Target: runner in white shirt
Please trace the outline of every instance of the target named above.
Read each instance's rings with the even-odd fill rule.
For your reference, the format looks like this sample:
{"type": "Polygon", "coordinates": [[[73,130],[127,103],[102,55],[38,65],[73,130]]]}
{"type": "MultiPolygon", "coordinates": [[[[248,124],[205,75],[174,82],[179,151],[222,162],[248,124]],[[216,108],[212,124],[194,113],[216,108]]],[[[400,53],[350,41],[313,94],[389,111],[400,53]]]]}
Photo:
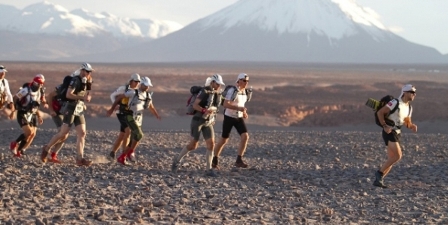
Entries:
{"type": "Polygon", "coordinates": [[[387,147],[387,154],[388,158],[381,168],[375,174],[376,179],[372,185],[384,188],[388,188],[384,183],[384,178],[390,171],[393,165],[401,159],[402,153],[400,145],[401,127],[404,126],[417,133],[417,125],[413,124],[411,120],[412,112],[412,108],[410,104],[415,98],[416,94],[416,89],[412,84],[407,84],[402,87],[402,91],[400,97],[392,100],[384,107],[377,111],[377,115],[383,128],[382,133],[383,139],[387,147]],[[398,108],[390,116],[389,113],[397,107],[398,103],[398,108]]]}

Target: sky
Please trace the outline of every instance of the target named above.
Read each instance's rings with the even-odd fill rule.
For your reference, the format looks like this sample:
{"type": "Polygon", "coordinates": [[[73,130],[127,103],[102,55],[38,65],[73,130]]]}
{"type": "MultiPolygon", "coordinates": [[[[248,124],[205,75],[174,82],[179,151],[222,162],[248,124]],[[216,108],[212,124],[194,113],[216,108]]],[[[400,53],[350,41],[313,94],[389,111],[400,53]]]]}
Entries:
{"type": "MultiPolygon", "coordinates": [[[[379,16],[380,21],[390,30],[404,38],[410,41],[435,48],[440,52],[444,54],[448,54],[448,34],[447,30],[448,18],[448,0],[348,0],[357,2],[361,6],[369,8],[375,11],[379,16]]],[[[54,4],[58,4],[69,10],[79,8],[83,8],[93,12],[101,12],[105,11],[118,16],[134,18],[147,18],[159,20],[168,20],[177,22],[183,25],[187,25],[199,19],[214,13],[238,1],[239,0],[75,0],[48,0],[54,4]]],[[[42,0],[0,0],[0,4],[12,5],[20,9],[37,2],[42,2],[42,0]]]]}

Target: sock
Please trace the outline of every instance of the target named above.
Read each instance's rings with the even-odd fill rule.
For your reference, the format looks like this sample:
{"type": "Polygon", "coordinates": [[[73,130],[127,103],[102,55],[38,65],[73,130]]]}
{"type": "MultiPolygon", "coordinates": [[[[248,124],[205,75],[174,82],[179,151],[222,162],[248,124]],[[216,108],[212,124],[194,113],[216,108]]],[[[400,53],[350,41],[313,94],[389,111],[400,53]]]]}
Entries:
{"type": "Polygon", "coordinates": [[[242,156],[238,155],[236,162],[237,161],[238,162],[242,162],[242,156]]]}
{"type": "Polygon", "coordinates": [[[23,147],[27,144],[27,141],[26,140],[22,140],[19,145],[17,150],[20,151],[22,151],[23,147]]]}
{"type": "Polygon", "coordinates": [[[16,139],[16,143],[18,143],[22,141],[22,140],[26,140],[24,139],[26,138],[24,134],[23,133],[16,139]]]}
{"type": "Polygon", "coordinates": [[[212,164],[217,165],[218,165],[218,157],[217,156],[213,156],[212,163],[212,164]]]}
{"type": "Polygon", "coordinates": [[[207,150],[206,153],[206,157],[207,163],[206,161],[207,170],[213,169],[212,168],[213,152],[213,150],[207,150]]]}
{"type": "Polygon", "coordinates": [[[178,161],[180,162],[183,158],[184,156],[188,154],[189,150],[185,147],[184,147],[179,154],[177,160],[178,161]]]}
{"type": "Polygon", "coordinates": [[[52,152],[51,155],[52,158],[55,158],[57,154],[56,152],[52,152]]]}

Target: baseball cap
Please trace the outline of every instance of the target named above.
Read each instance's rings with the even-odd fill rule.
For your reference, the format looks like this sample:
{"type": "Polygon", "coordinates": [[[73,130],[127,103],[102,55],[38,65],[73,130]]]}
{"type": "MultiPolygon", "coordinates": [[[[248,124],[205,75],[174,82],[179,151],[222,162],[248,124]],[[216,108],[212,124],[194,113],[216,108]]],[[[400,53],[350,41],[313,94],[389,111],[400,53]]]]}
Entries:
{"type": "Polygon", "coordinates": [[[4,66],[2,65],[0,65],[0,72],[8,72],[4,66]]]}
{"type": "Polygon", "coordinates": [[[133,73],[131,76],[130,80],[128,81],[136,81],[141,82],[141,79],[139,74],[137,73],[133,73]]]}
{"type": "Polygon", "coordinates": [[[81,67],[82,70],[85,70],[90,72],[94,71],[94,70],[90,64],[88,63],[83,63],[81,67]]]}
{"type": "Polygon", "coordinates": [[[151,78],[145,77],[141,80],[141,84],[142,84],[148,87],[151,86],[152,87],[153,86],[150,79],[151,78]]]}
{"type": "Polygon", "coordinates": [[[407,92],[411,91],[416,92],[416,88],[412,85],[411,84],[407,84],[402,87],[402,92],[407,92]]]}
{"type": "Polygon", "coordinates": [[[240,73],[237,78],[236,82],[238,82],[238,80],[249,80],[249,76],[245,73],[240,73]]]}
{"type": "Polygon", "coordinates": [[[225,85],[223,81],[222,76],[218,74],[214,74],[211,78],[211,81],[215,81],[217,83],[221,85],[225,85]]]}

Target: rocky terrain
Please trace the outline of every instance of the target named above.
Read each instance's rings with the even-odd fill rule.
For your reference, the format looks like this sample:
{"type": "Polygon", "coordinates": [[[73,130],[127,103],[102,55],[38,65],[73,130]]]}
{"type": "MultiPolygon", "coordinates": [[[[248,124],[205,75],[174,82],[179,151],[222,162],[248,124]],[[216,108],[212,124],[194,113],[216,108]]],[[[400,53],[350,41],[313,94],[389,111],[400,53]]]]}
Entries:
{"type": "MultiPolygon", "coordinates": [[[[130,166],[123,166],[108,161],[106,157],[117,133],[112,131],[89,131],[87,141],[86,152],[88,157],[94,159],[94,164],[88,168],[74,166],[74,136],[70,137],[61,154],[64,164],[39,163],[40,148],[56,130],[39,130],[38,136],[24,158],[12,158],[8,149],[2,147],[0,173],[2,210],[0,217],[2,224],[247,224],[380,224],[389,223],[412,224],[418,223],[433,224],[444,224],[448,222],[447,211],[448,198],[447,177],[447,136],[434,134],[405,134],[403,139],[404,157],[386,178],[389,189],[383,189],[372,186],[374,172],[386,157],[382,140],[378,132],[318,132],[252,131],[246,157],[250,169],[238,169],[233,167],[238,139],[233,134],[229,143],[220,159],[221,169],[216,177],[205,177],[205,150],[203,144],[198,150],[187,155],[182,168],[175,174],[170,172],[171,161],[188,139],[188,133],[181,131],[145,131],[146,136],[138,150],[138,162],[130,166]]],[[[1,129],[2,145],[7,147],[6,141],[15,138],[19,133],[19,129],[1,129]]]]}

